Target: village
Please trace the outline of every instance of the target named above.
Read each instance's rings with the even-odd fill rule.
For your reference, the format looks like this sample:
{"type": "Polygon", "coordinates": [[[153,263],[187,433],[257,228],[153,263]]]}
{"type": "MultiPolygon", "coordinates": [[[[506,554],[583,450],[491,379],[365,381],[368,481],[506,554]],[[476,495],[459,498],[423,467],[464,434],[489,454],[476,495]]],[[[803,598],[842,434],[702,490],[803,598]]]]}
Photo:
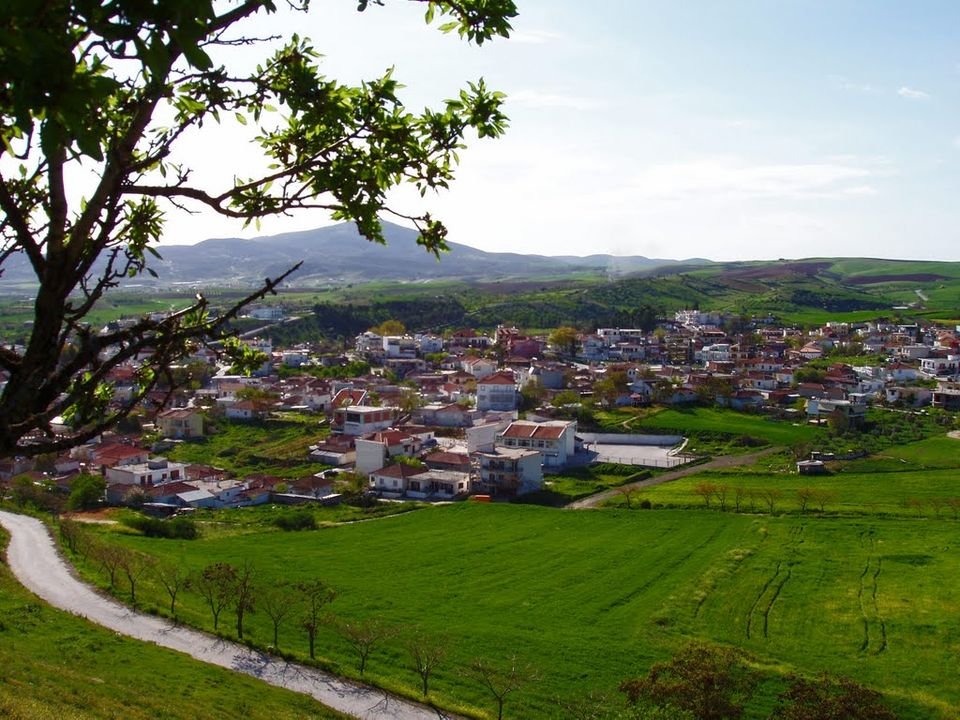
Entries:
{"type": "MultiPolygon", "coordinates": [[[[579,424],[583,408],[707,405],[797,423],[829,423],[851,429],[863,423],[872,404],[914,412],[929,407],[960,410],[960,345],[957,329],[917,324],[829,322],[812,332],[756,321],[731,333],[729,316],[686,309],[653,329],[602,328],[591,334],[564,327],[546,335],[529,335],[502,325],[489,335],[470,328],[444,333],[391,334],[368,331],[356,337],[353,350],[342,354],[320,353],[317,346],[275,347],[262,336],[245,340],[263,362],[251,375],[233,373],[210,348],[200,348],[183,363],[190,381],[152,393],[138,423],[128,424],[57,458],[14,458],[3,461],[0,479],[23,478],[70,492],[73,479],[82,474],[103,477],[109,504],[133,505],[161,515],[197,508],[219,508],[263,504],[338,503],[345,477],[368,498],[429,501],[510,499],[541,491],[553,473],[602,461],[653,468],[675,467],[698,459],[684,451],[684,436],[593,432],[579,424]],[[304,461],[325,469],[296,479],[260,471],[238,475],[210,464],[173,461],[164,454],[181,443],[203,443],[215,418],[254,425],[283,412],[307,418],[304,433],[316,432],[304,461]],[[362,374],[313,371],[362,368],[362,374]]],[[[137,363],[118,366],[110,376],[117,401],[132,391],[137,363]]],[[[274,305],[253,308],[252,317],[282,322],[284,310],[274,305]]],[[[817,453],[797,461],[797,472],[819,472],[823,464],[817,453]]]]}

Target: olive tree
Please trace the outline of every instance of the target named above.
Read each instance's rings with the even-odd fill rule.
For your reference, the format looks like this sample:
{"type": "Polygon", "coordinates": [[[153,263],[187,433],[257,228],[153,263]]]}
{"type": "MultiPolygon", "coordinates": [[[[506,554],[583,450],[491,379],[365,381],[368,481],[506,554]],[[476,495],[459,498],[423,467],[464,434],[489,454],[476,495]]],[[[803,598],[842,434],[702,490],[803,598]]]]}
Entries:
{"type": "MultiPolygon", "coordinates": [[[[297,266],[270,278],[237,303],[216,313],[202,293],[187,307],[161,318],[144,317],[129,326],[98,333],[90,324],[90,311],[125,280],[153,272],[166,211],[206,209],[247,222],[313,208],[337,220],[352,221],[366,239],[383,243],[380,213],[402,216],[419,228],[419,244],[435,255],[446,249],[446,228],[429,214],[400,215],[387,206],[387,191],[408,182],[422,194],[449,186],[465,136],[496,137],[506,128],[501,95],[478,80],[436,109],[410,112],[398,98],[399,81],[389,72],[354,87],[321,74],[316,50],[307,39],[294,36],[277,48],[276,39],[255,36],[260,17],[277,11],[277,0],[158,0],[48,0],[41,2],[0,2],[0,276],[15,266],[32,275],[36,284],[32,328],[23,348],[0,348],[0,368],[10,375],[0,397],[0,456],[55,453],[90,439],[127,416],[160,381],[173,386],[169,368],[198,344],[224,338],[227,324],[245,305],[273,291],[297,266]],[[230,117],[249,130],[251,145],[261,149],[265,170],[238,171],[233,181],[219,188],[198,182],[190,158],[181,161],[175,151],[192,132],[208,132],[230,117]],[[117,366],[150,353],[138,366],[133,393],[115,399],[109,375],[117,366]],[[224,47],[260,48],[262,60],[252,73],[222,63],[224,47]],[[55,433],[54,418],[63,418],[69,431],[55,433]]],[[[427,20],[445,18],[440,27],[478,44],[508,33],[516,10],[513,0],[411,0],[426,8],[427,20]]],[[[253,361],[238,341],[224,346],[234,359],[253,361]]],[[[307,13],[308,0],[287,0],[285,6],[307,13]]],[[[359,0],[360,11],[386,1],[359,0]]]]}

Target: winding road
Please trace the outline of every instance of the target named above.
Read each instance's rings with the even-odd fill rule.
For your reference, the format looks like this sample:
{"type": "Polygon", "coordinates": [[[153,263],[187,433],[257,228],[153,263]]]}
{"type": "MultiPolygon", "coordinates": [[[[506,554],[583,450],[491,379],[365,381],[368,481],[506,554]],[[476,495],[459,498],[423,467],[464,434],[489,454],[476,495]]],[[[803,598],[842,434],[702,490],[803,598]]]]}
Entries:
{"type": "Polygon", "coordinates": [[[455,717],[366,686],[352,683],[310,667],[286,661],[213,636],[183,627],[163,619],[138,613],[111,599],[102,596],[74,576],[59,552],[45,525],[34,518],[0,511],[0,523],[11,535],[6,555],[9,568],[23,585],[54,607],[73,613],[121,634],[187,654],[198,660],[252,676],[270,684],[309,695],[333,709],[358,718],[374,720],[432,720],[455,717]]]}
{"type": "Polygon", "coordinates": [[[575,510],[596,508],[615,496],[624,488],[646,488],[672,481],[690,475],[708,470],[754,464],[757,459],[783,449],[779,447],[769,447],[757,452],[741,455],[729,455],[720,457],[705,463],[686,467],[647,479],[628,484],[614,489],[597,493],[568,504],[565,508],[575,510]]]}

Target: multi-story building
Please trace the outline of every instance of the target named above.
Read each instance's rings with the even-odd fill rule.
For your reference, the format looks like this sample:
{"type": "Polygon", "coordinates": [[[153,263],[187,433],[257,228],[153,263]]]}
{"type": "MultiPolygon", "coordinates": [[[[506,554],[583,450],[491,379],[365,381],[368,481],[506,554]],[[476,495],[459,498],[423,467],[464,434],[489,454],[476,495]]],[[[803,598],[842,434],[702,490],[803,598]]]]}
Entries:
{"type": "Polygon", "coordinates": [[[512,371],[500,371],[477,382],[477,409],[483,411],[487,410],[510,411],[515,410],[518,405],[518,386],[512,371]]]}
{"type": "Polygon", "coordinates": [[[541,459],[541,454],[535,450],[499,447],[490,452],[476,453],[480,463],[480,479],[475,489],[490,495],[510,497],[540,490],[543,486],[543,477],[541,459]]]}

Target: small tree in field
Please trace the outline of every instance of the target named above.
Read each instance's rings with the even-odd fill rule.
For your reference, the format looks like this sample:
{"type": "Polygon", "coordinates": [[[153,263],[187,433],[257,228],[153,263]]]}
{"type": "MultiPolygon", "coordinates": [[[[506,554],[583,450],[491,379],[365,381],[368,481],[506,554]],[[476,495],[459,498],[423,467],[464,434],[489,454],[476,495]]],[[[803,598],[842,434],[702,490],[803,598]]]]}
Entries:
{"type": "Polygon", "coordinates": [[[617,494],[621,496],[627,509],[631,509],[631,503],[632,497],[640,490],[636,486],[630,485],[625,485],[616,489],[617,494]]]}
{"type": "Polygon", "coordinates": [[[655,664],[645,677],[623,681],[619,687],[632,705],[647,704],[662,708],[673,707],[690,713],[698,720],[731,720],[742,716],[745,703],[751,696],[758,680],[757,675],[744,664],[741,654],[735,649],[691,642],[669,661],[655,664]]]}
{"type": "Polygon", "coordinates": [[[190,583],[201,596],[211,611],[215,633],[218,629],[219,617],[223,610],[229,606],[234,597],[234,590],[237,579],[237,569],[229,563],[217,562],[206,566],[190,583]]]}
{"type": "Polygon", "coordinates": [[[293,586],[288,583],[281,582],[273,584],[265,585],[258,590],[258,605],[271,621],[273,632],[273,648],[279,648],[278,642],[279,628],[297,608],[298,599],[295,593],[293,586]]]}
{"type": "Polygon", "coordinates": [[[825,674],[814,680],[792,676],[790,686],[778,698],[777,705],[770,720],[896,720],[896,716],[884,703],[881,694],[846,678],[833,678],[825,674]]]}
{"type": "Polygon", "coordinates": [[[711,504],[711,501],[715,494],[717,489],[716,484],[708,481],[701,481],[696,484],[692,490],[693,494],[697,495],[704,501],[705,507],[709,508],[711,504]]]}
{"type": "Polygon", "coordinates": [[[802,487],[797,489],[796,494],[797,499],[800,511],[803,513],[807,511],[807,507],[813,500],[816,494],[816,489],[811,487],[802,487]]]}
{"type": "Polygon", "coordinates": [[[301,597],[303,614],[301,621],[301,625],[307,633],[308,638],[310,659],[315,659],[315,644],[316,636],[321,624],[325,607],[335,599],[336,593],[330,586],[320,579],[300,582],[295,586],[301,597]]]}
{"type": "Polygon", "coordinates": [[[759,496],[767,506],[769,512],[772,513],[775,511],[777,501],[783,497],[783,492],[780,488],[772,487],[764,487],[757,491],[759,496]]]}
{"type": "Polygon", "coordinates": [[[246,613],[255,611],[256,588],[254,582],[254,568],[250,562],[246,561],[241,568],[237,569],[234,583],[232,589],[232,596],[231,603],[235,611],[237,634],[239,639],[243,639],[243,621],[246,613]]]}
{"type": "Polygon", "coordinates": [[[358,659],[358,668],[360,675],[364,676],[368,660],[373,650],[385,640],[395,634],[394,630],[377,618],[368,618],[357,620],[344,620],[337,623],[337,630],[354,651],[358,659]]]}
{"type": "Polygon", "coordinates": [[[448,653],[449,643],[446,639],[436,636],[430,636],[418,630],[406,640],[406,646],[416,671],[420,678],[423,697],[427,697],[429,690],[429,680],[436,669],[445,659],[448,653]]]}
{"type": "Polygon", "coordinates": [[[727,498],[730,491],[729,485],[724,484],[716,484],[714,491],[714,497],[716,498],[721,511],[725,511],[726,509],[727,498]]]}
{"type": "Polygon", "coordinates": [[[119,567],[122,571],[128,582],[130,591],[130,599],[132,604],[136,605],[136,588],[140,579],[149,569],[153,567],[155,561],[152,557],[130,549],[122,548],[119,557],[119,567]]]}
{"type": "Polygon", "coordinates": [[[523,664],[515,655],[505,661],[498,663],[481,658],[475,659],[470,665],[466,672],[481,684],[494,699],[497,705],[497,720],[502,720],[504,707],[507,697],[536,679],[537,675],[531,667],[523,664]]]}
{"type": "Polygon", "coordinates": [[[170,599],[170,615],[176,617],[176,601],[180,592],[189,586],[189,573],[182,563],[161,562],[157,565],[156,572],[156,576],[158,581],[167,593],[170,599]]]}
{"type": "Polygon", "coordinates": [[[736,486],[733,488],[734,504],[735,512],[740,513],[744,501],[747,497],[749,493],[748,489],[741,486],[736,486]]]}

